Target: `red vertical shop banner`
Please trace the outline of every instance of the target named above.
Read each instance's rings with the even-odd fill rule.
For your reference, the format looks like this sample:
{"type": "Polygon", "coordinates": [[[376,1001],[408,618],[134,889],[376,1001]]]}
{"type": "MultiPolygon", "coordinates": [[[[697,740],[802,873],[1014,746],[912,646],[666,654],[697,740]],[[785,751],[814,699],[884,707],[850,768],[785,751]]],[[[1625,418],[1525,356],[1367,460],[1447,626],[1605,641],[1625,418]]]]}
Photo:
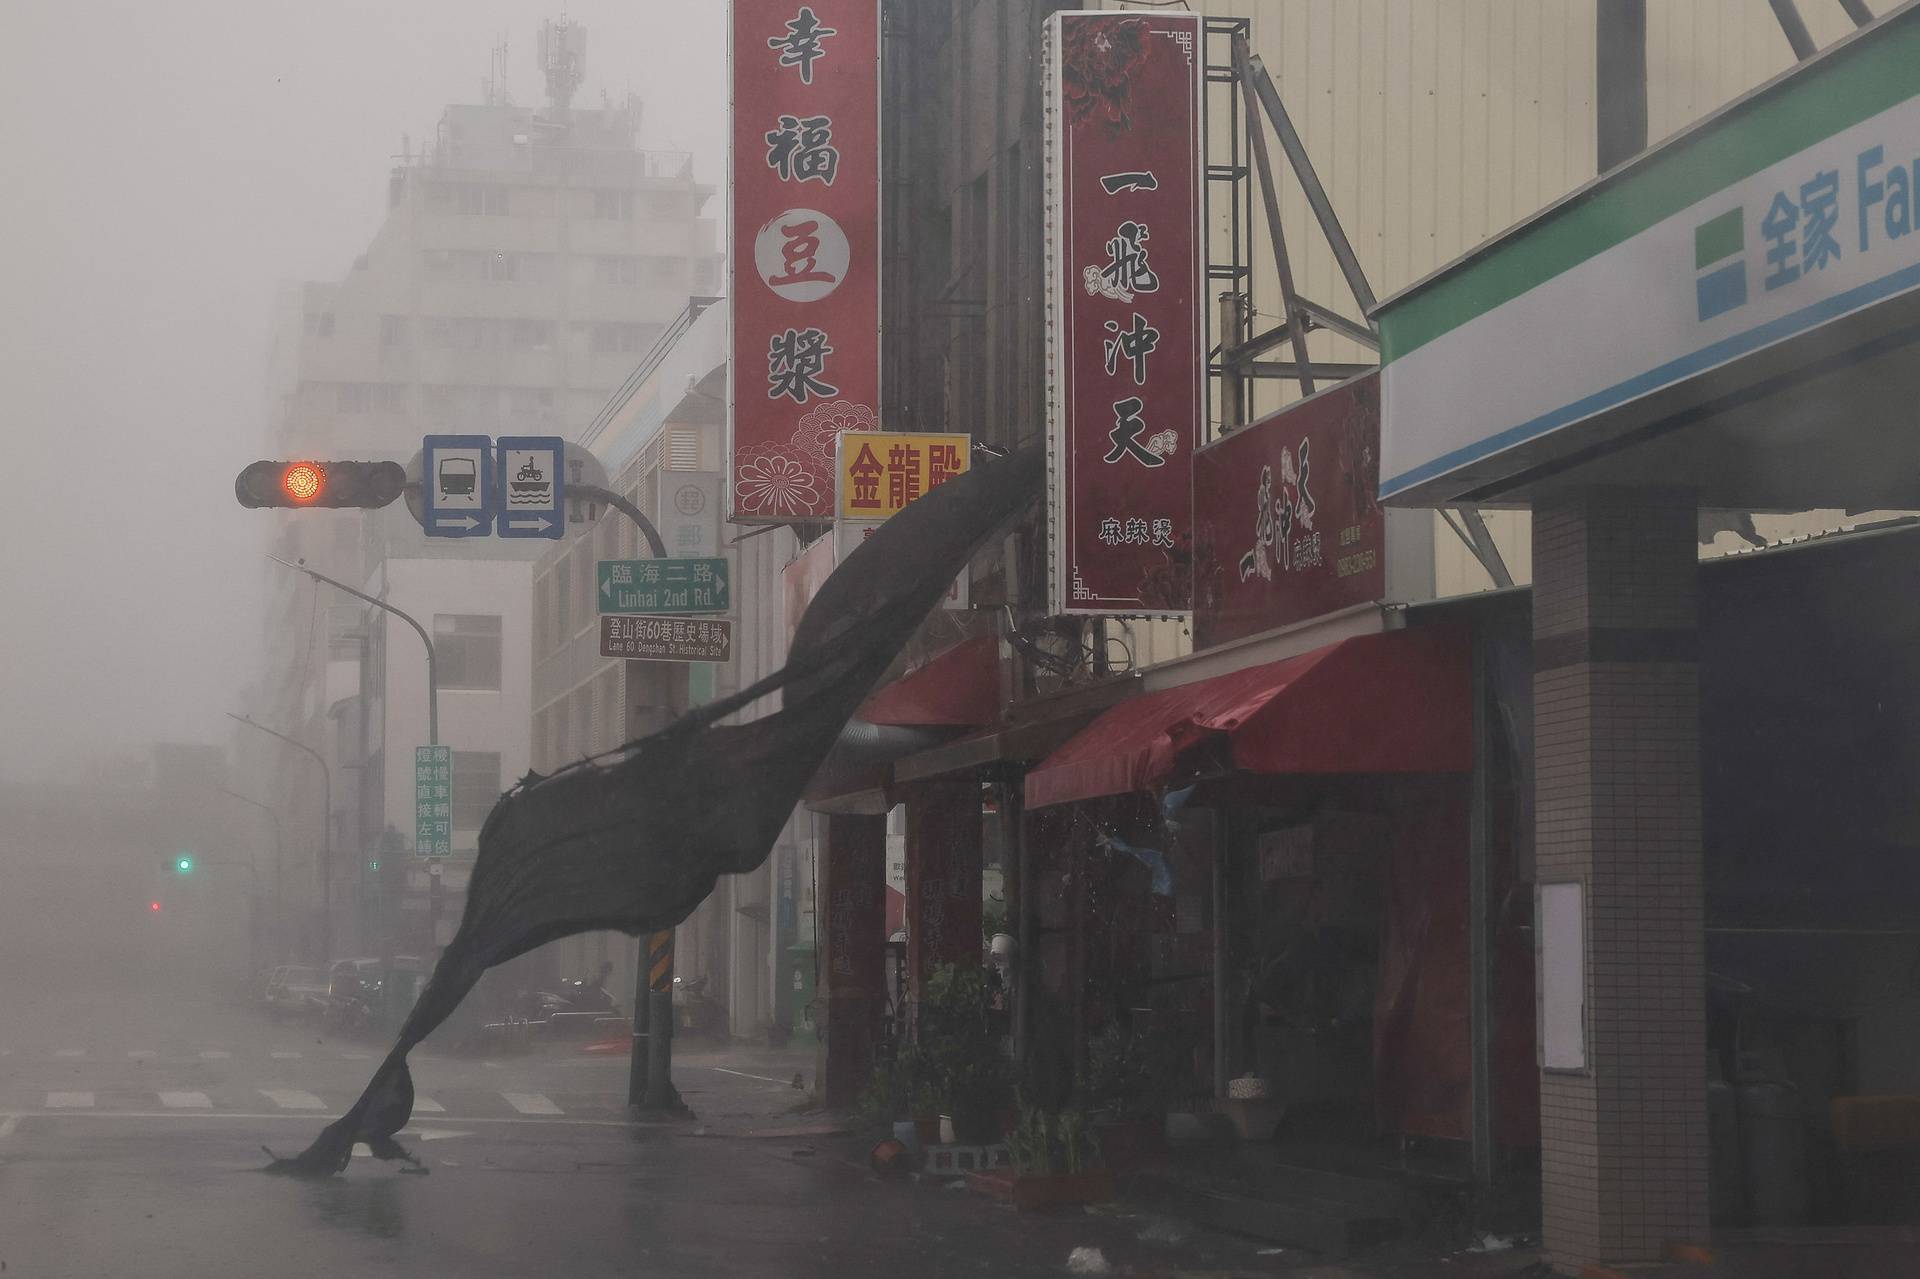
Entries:
{"type": "Polygon", "coordinates": [[[764,523],[832,518],[835,440],[842,431],[878,429],[880,255],[879,0],[733,0],[731,14],[732,130],[730,152],[729,292],[731,313],[728,516],[733,521],[764,523]]]}
{"type": "Polygon", "coordinates": [[[1182,613],[1191,606],[1192,457],[1202,438],[1205,384],[1205,327],[1201,313],[1204,243],[1201,18],[1190,13],[1067,12],[1052,16],[1047,26],[1048,124],[1050,499],[1052,604],[1060,613],[1182,613]]]}

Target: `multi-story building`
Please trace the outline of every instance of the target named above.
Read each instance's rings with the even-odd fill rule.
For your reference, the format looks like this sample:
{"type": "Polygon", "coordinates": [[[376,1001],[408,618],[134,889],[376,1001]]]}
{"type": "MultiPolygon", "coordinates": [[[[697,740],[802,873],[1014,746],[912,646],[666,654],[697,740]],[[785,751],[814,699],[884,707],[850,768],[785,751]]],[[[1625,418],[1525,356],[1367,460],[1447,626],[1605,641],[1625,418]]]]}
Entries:
{"type": "MultiPolygon", "coordinates": [[[[713,189],[694,180],[690,155],[638,147],[639,102],[575,110],[583,32],[558,23],[542,45],[565,51],[544,107],[518,107],[503,98],[446,108],[429,145],[407,147],[389,175],[386,218],[345,276],[284,293],[273,357],[271,452],[278,456],[408,459],[427,433],[550,434],[595,415],[694,292],[708,292],[719,279],[712,221],[702,214],[713,189]]],[[[491,801],[528,767],[533,565],[544,547],[524,542],[427,540],[400,503],[379,512],[307,511],[279,515],[273,553],[350,583],[410,613],[433,638],[438,656],[440,740],[454,749],[454,861],[442,873],[441,942],[457,919],[463,867],[491,801]]],[[[276,565],[264,638],[270,657],[250,708],[258,720],[318,748],[331,765],[334,937],[374,945],[371,926],[350,932],[356,891],[424,907],[428,875],[408,857],[369,858],[372,848],[409,849],[413,838],[413,748],[429,741],[425,649],[404,622],[276,565]]],[[[280,798],[298,829],[319,828],[314,762],[241,728],[235,746],[268,763],[261,789],[280,798]]],[[[410,908],[394,940],[428,945],[423,913],[410,908]]]]}

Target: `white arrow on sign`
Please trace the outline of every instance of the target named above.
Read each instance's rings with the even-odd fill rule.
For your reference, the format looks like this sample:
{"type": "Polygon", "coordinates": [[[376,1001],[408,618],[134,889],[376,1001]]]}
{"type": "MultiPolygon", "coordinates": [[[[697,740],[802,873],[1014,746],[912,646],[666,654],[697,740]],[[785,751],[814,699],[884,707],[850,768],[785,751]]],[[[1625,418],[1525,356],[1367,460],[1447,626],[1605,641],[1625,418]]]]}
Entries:
{"type": "Polygon", "coordinates": [[[512,528],[519,529],[525,529],[529,528],[543,530],[549,529],[555,526],[555,520],[544,516],[534,520],[515,519],[507,521],[512,528]]]}
{"type": "Polygon", "coordinates": [[[612,583],[610,578],[602,582],[601,587],[601,593],[605,596],[610,596],[612,583]]]}
{"type": "Polygon", "coordinates": [[[456,519],[443,516],[436,518],[436,527],[453,527],[471,529],[477,526],[481,522],[469,514],[456,519]]]}

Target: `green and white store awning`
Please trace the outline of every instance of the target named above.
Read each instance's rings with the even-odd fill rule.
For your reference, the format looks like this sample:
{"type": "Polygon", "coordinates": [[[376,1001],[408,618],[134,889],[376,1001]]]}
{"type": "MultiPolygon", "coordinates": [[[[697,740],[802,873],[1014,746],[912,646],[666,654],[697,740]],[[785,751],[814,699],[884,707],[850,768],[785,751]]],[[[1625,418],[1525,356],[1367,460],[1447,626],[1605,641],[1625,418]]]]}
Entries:
{"type": "Polygon", "coordinates": [[[1754,509],[1920,507],[1920,3],[1909,3],[1379,305],[1383,368],[1382,498],[1399,505],[1522,504],[1551,484],[1660,484],[1696,488],[1704,505],[1754,509]]]}

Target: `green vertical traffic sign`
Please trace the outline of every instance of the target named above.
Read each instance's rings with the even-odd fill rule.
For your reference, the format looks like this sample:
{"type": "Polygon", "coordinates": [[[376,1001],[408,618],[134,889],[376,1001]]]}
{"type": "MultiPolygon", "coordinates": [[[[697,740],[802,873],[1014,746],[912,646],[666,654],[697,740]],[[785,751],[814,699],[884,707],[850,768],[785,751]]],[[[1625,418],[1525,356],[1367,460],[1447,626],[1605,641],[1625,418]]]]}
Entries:
{"type": "Polygon", "coordinates": [[[445,745],[417,746],[415,760],[416,826],[415,855],[422,857],[444,857],[452,854],[451,786],[451,748],[445,745]]]}

